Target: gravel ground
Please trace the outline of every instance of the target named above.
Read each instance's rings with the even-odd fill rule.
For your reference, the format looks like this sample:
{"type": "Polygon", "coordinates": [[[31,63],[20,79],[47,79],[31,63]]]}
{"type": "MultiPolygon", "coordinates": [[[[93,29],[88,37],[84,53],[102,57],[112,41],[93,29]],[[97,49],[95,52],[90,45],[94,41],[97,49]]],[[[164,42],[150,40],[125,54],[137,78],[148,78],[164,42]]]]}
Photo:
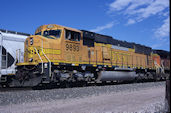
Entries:
{"type": "Polygon", "coordinates": [[[0,113],[35,113],[39,113],[37,112],[45,113],[49,112],[54,113],[103,113],[126,112],[144,112],[148,113],[155,112],[164,112],[165,100],[164,102],[165,92],[165,82],[158,82],[154,83],[153,82],[149,83],[145,83],[125,84],[120,85],[100,86],[95,86],[79,88],[54,89],[48,90],[28,90],[24,91],[6,92],[0,92],[0,113]]]}

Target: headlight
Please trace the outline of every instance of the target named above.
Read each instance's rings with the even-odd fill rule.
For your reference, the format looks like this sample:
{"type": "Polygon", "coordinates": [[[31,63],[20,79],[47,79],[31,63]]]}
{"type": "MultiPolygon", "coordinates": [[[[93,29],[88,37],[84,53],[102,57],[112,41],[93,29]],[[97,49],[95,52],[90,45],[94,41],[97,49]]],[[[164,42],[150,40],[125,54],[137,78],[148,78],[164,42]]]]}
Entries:
{"type": "Polygon", "coordinates": [[[46,62],[44,65],[44,68],[48,68],[48,64],[46,62]]]}
{"type": "Polygon", "coordinates": [[[30,45],[33,45],[33,38],[30,38],[30,45]]]}
{"type": "Polygon", "coordinates": [[[29,62],[32,62],[33,60],[33,58],[31,58],[30,57],[29,62]]]}

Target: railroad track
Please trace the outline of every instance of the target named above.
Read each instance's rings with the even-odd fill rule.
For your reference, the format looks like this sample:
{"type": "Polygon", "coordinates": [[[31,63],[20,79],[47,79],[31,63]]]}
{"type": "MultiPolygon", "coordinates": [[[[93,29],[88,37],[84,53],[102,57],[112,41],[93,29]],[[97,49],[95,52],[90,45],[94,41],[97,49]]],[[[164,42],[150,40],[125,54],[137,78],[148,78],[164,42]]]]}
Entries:
{"type": "MultiPolygon", "coordinates": [[[[98,86],[113,85],[129,84],[137,83],[141,83],[154,82],[154,81],[147,80],[149,81],[134,82],[118,82],[120,83],[114,82],[105,83],[101,83],[97,84],[99,83],[94,83],[88,84],[85,86],[73,86],[75,85],[71,86],[52,86],[54,87],[50,86],[46,86],[32,87],[0,87],[0,92],[11,92],[18,91],[33,90],[41,90],[52,89],[56,89],[69,88],[84,87],[98,86]]],[[[159,82],[161,81],[157,81],[155,82],[159,82]]]]}
{"type": "Polygon", "coordinates": [[[18,87],[4,88],[0,87],[0,92],[10,92],[19,91],[32,90],[32,88],[30,87],[18,87]]]}
{"type": "MultiPolygon", "coordinates": [[[[110,111],[110,107],[112,104],[111,111],[116,109],[121,110],[119,106],[126,107],[125,105],[127,105],[131,107],[128,107],[133,109],[132,105],[137,107],[142,105],[151,109],[153,109],[153,103],[160,102],[159,107],[162,107],[164,105],[165,87],[166,82],[147,82],[145,83],[122,84],[115,85],[97,86],[84,87],[78,88],[79,87],[73,88],[63,88],[48,90],[29,90],[10,92],[0,92],[0,112],[4,113],[14,111],[18,113],[29,112],[54,112],[58,111],[61,113],[72,112],[76,112],[78,109],[80,113],[85,111],[83,110],[92,110],[94,111],[86,111],[89,112],[95,112],[94,110],[108,110],[103,112],[105,112],[110,111]],[[130,101],[125,101],[125,99],[127,99],[130,101]],[[154,95],[156,95],[156,98],[154,98],[154,95]],[[146,101],[148,101],[144,104],[142,104],[146,101]],[[159,97],[157,96],[161,97],[163,98],[157,98],[159,97]],[[143,101],[142,103],[140,102],[143,101]],[[112,108],[115,107],[114,109],[112,108]],[[32,108],[34,109],[29,109],[32,108]]],[[[143,109],[145,107],[142,107],[142,111],[143,109]]]]}

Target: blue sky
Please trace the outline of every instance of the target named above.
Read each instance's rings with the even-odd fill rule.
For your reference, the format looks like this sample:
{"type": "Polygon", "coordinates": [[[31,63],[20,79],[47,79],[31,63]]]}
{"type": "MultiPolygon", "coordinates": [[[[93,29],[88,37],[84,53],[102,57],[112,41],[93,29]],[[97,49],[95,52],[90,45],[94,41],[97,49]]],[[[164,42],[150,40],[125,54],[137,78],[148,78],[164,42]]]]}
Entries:
{"type": "Polygon", "coordinates": [[[99,33],[112,36],[112,37],[120,40],[124,40],[129,42],[133,42],[144,45],[152,47],[154,49],[161,49],[165,50],[170,51],[170,11],[169,0],[1,0],[0,11],[1,11],[0,20],[0,29],[4,29],[11,30],[33,34],[37,27],[41,25],[48,24],[57,24],[75,28],[78,29],[90,30],[99,33]]]}

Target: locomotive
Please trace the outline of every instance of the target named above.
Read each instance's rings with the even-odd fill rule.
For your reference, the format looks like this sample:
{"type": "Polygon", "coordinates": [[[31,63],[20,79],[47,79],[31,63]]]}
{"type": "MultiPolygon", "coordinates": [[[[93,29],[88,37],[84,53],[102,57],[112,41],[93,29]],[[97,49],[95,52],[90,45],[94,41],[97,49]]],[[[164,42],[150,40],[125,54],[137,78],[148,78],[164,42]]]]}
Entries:
{"type": "Polygon", "coordinates": [[[161,58],[161,51],[158,50],[153,50],[149,47],[138,44],[121,41],[112,38],[112,37],[92,32],[85,30],[79,30],[54,24],[49,24],[38,27],[34,35],[29,36],[25,41],[24,46],[24,62],[17,62],[17,71],[12,83],[16,86],[38,86],[44,84],[69,85],[74,84],[78,84],[84,85],[88,83],[98,83],[120,81],[129,81],[151,79],[156,80],[165,79],[169,75],[170,71],[170,59],[169,52],[163,51],[165,54],[161,58]]]}

